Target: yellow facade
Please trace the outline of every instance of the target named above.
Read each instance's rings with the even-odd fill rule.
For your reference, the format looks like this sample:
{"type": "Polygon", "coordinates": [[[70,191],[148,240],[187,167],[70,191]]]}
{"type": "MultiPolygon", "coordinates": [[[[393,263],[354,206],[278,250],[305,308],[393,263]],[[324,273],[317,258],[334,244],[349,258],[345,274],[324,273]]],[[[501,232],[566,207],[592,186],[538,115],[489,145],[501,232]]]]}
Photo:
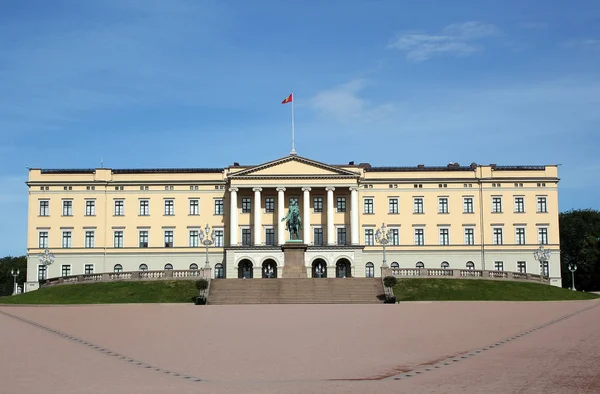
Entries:
{"type": "Polygon", "coordinates": [[[372,236],[384,222],[391,231],[386,264],[414,268],[418,262],[429,268],[438,268],[446,262],[450,268],[465,268],[468,263],[476,269],[540,272],[541,268],[532,256],[541,241],[553,252],[548,269],[552,284],[560,285],[558,214],[558,175],[556,166],[462,166],[451,164],[445,167],[374,167],[368,164],[329,165],[298,156],[292,155],[260,165],[209,169],[118,170],[114,169],[67,170],[31,169],[29,177],[28,250],[29,262],[27,291],[37,288],[38,274],[46,277],[111,272],[118,266],[125,271],[136,271],[143,263],[151,270],[162,270],[168,263],[175,269],[189,270],[191,264],[205,266],[205,248],[192,235],[207,225],[220,236],[207,254],[210,268],[221,268],[225,277],[238,277],[240,261],[250,261],[254,276],[260,275],[263,262],[269,260],[282,267],[284,263],[280,245],[289,239],[280,218],[287,213],[290,198],[297,198],[305,226],[302,239],[309,247],[306,253],[307,271],[311,270],[315,261],[325,262],[331,277],[340,258],[350,263],[343,275],[362,276],[378,275],[382,262],[382,247],[372,236]],[[38,256],[47,247],[57,258],[41,273],[38,256]]]}

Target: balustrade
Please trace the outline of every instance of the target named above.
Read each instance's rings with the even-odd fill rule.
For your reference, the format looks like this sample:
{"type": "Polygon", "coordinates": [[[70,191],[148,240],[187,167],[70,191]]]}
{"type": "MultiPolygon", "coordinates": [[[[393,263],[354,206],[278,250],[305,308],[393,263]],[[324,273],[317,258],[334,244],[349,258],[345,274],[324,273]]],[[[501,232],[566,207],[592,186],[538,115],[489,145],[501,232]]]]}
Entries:
{"type": "Polygon", "coordinates": [[[460,270],[460,276],[463,277],[481,277],[483,276],[483,272],[481,270],[477,270],[467,269],[465,270],[460,270]]]}

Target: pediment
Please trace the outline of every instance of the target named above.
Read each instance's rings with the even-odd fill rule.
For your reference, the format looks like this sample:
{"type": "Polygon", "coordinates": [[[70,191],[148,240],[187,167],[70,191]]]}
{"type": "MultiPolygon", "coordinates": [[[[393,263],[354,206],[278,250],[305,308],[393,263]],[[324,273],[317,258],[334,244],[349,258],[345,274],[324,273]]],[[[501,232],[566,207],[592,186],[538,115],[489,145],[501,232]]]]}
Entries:
{"type": "Polygon", "coordinates": [[[357,172],[354,172],[298,156],[293,155],[252,167],[230,174],[229,178],[280,177],[285,177],[289,178],[300,177],[357,177],[361,175],[357,172]]]}

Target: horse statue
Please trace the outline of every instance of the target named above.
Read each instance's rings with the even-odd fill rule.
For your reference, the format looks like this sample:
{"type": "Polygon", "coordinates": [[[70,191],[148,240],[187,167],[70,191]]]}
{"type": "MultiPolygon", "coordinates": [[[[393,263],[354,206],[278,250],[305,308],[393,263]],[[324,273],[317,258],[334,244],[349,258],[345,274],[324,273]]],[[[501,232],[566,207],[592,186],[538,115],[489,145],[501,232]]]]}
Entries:
{"type": "Polygon", "coordinates": [[[300,240],[300,235],[299,231],[302,230],[302,224],[300,216],[300,209],[298,204],[296,200],[292,200],[290,203],[289,210],[287,214],[280,222],[286,221],[286,228],[290,234],[290,240],[300,240]]]}

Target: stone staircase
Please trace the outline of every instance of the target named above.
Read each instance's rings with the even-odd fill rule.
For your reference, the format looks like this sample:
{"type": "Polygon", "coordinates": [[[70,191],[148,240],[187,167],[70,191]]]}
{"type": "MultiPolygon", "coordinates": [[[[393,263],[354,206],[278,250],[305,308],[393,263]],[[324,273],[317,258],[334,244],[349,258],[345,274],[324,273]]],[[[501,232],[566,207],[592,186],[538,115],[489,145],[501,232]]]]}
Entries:
{"type": "Polygon", "coordinates": [[[382,283],[380,278],[289,278],[273,279],[216,279],[211,281],[210,292],[208,299],[208,304],[213,305],[242,304],[372,304],[383,303],[380,299],[384,292],[382,283]]]}

